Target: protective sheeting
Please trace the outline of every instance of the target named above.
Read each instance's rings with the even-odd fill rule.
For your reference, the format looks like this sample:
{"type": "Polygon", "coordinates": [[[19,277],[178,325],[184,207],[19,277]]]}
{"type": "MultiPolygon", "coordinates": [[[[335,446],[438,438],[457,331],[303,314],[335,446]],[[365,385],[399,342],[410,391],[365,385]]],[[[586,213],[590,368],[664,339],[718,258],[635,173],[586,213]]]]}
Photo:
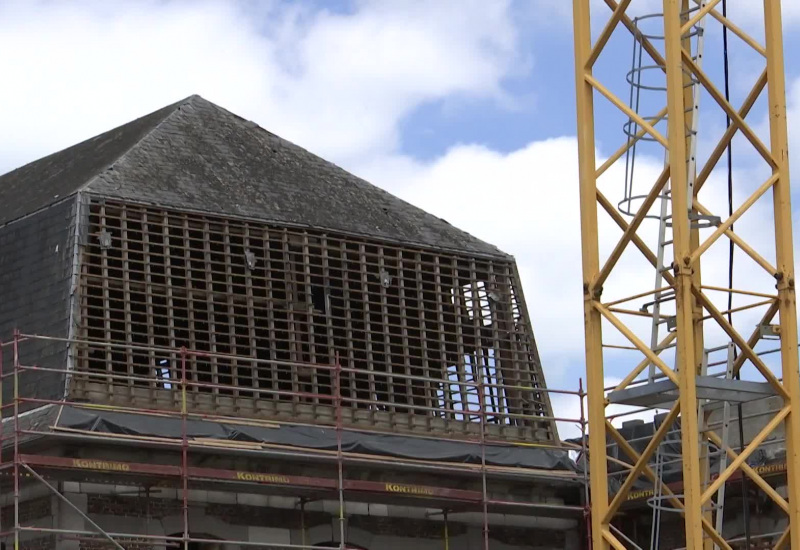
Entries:
{"type": "MultiPolygon", "coordinates": [[[[481,464],[481,447],[474,443],[342,430],[342,451],[347,452],[408,459],[477,464],[481,464]]],[[[206,438],[277,445],[318,450],[337,450],[337,434],[334,428],[293,425],[255,426],[191,419],[187,421],[186,431],[189,438],[206,438]]],[[[181,418],[92,410],[64,406],[55,427],[83,430],[99,434],[118,434],[170,438],[179,438],[183,435],[181,418]]],[[[550,470],[575,470],[575,465],[564,450],[507,445],[485,445],[485,456],[487,465],[550,470]]]]}

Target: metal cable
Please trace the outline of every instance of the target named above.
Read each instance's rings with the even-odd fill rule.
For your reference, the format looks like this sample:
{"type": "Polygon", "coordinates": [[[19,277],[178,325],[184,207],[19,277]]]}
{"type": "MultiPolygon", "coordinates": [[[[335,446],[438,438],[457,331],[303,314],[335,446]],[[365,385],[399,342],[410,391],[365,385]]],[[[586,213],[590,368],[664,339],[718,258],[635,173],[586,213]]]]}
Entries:
{"type": "MultiPolygon", "coordinates": [[[[746,476],[741,476],[742,508],[744,523],[746,548],[750,549],[751,543],[750,516],[748,490],[748,481],[746,476]]],[[[728,216],[732,216],[734,211],[733,202],[732,139],[726,147],[728,216]]],[[[728,42],[728,31],[727,26],[723,24],[723,57],[724,79],[724,93],[726,101],[730,101],[728,42]]],[[[733,289],[735,247],[733,240],[729,240],[728,283],[728,288],[733,289]]],[[[744,449],[743,410],[741,401],[737,405],[739,448],[744,449]]],[[[727,313],[728,323],[732,325],[732,312],[733,292],[728,292],[727,313]]],[[[722,0],[722,16],[727,19],[727,0],[722,0]]],[[[731,126],[731,117],[726,112],[726,128],[731,126]]],[[[740,370],[735,373],[735,379],[741,380],[740,370]]],[[[737,351],[734,346],[734,359],[737,355],[737,351]]],[[[730,228],[733,232],[733,223],[730,228]]]]}

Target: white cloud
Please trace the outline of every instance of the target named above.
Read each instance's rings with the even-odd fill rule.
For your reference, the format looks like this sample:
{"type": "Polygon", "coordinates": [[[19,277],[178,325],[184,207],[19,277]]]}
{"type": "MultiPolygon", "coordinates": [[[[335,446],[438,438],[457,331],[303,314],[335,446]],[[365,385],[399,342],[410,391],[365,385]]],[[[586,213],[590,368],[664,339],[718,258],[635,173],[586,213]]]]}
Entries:
{"type": "Polygon", "coordinates": [[[109,3],[88,0],[75,3],[30,2],[13,1],[0,4],[0,70],[5,84],[0,90],[1,116],[0,167],[7,169],[88,137],[196,92],[306,147],[341,162],[391,150],[397,145],[398,122],[420,104],[455,95],[502,98],[501,80],[515,68],[516,32],[507,1],[410,3],[397,0],[360,2],[353,13],[314,12],[272,3],[259,4],[256,15],[234,2],[177,0],[109,3]]]}
{"type": "Polygon", "coordinates": [[[305,71],[301,78],[292,82],[291,97],[283,98],[288,102],[287,123],[303,112],[313,123],[297,137],[304,143],[318,141],[319,128],[331,128],[331,134],[323,148],[340,158],[354,149],[360,152],[380,150],[397,142],[397,122],[414,107],[428,100],[456,94],[501,95],[499,81],[511,70],[516,32],[508,15],[506,2],[489,3],[467,2],[455,9],[454,3],[413,3],[392,1],[367,3],[364,12],[352,17],[326,15],[318,17],[303,39],[300,54],[305,71]]]}
{"type": "MultiPolygon", "coordinates": [[[[577,389],[577,378],[583,376],[583,315],[577,157],[576,138],[562,137],[533,143],[507,154],[476,145],[461,145],[451,148],[445,155],[427,164],[396,155],[361,167],[357,170],[400,196],[515,255],[521,274],[526,299],[550,388],[577,389]]],[[[654,288],[654,271],[633,246],[629,247],[603,290],[608,301],[654,288]]],[[[771,235],[770,194],[736,224],[736,231],[769,261],[774,262],[774,246],[771,235]]],[[[764,292],[774,292],[774,280],[740,251],[735,252],[735,287],[764,292]]],[[[703,256],[703,284],[727,287],[728,241],[722,238],[703,256]]],[[[703,204],[725,219],[727,212],[725,180],[720,173],[711,178],[701,194],[703,204]]],[[[605,374],[610,383],[617,381],[643,358],[639,352],[620,351],[607,354],[605,374]]],[[[767,177],[756,171],[736,174],[735,208],[767,177]]],[[[653,157],[644,157],[637,162],[637,184],[641,192],[652,184],[662,167],[653,157]]],[[[616,164],[603,179],[602,186],[609,199],[616,203],[622,197],[623,163],[616,164]]],[[[621,233],[601,211],[599,237],[602,262],[621,233]]],[[[557,416],[577,418],[579,405],[576,397],[554,394],[552,398],[557,416]]],[[[763,308],[735,314],[735,325],[746,338],[763,313],[763,308]]],[[[649,342],[650,320],[625,317],[628,323],[645,342],[649,342]]],[[[707,323],[706,347],[722,345],[728,341],[720,329],[707,323]]],[[[604,325],[604,340],[609,343],[629,344],[612,326],[604,325]]],[[[655,249],[657,222],[647,221],[644,227],[644,240],[655,249]]],[[[720,311],[726,309],[727,294],[708,292],[720,311]]],[[[575,423],[561,423],[562,437],[575,434],[575,423]]],[[[647,300],[641,298],[624,307],[636,310],[647,300]]],[[[619,419],[653,418],[650,411],[619,419]]],[[[756,301],[735,297],[734,306],[756,301]]],[[[609,415],[626,409],[609,407],[609,415]]],[[[711,234],[710,228],[701,232],[703,240],[711,234]]],[[[672,363],[671,353],[663,354],[668,364],[672,363]]],[[[675,309],[673,304],[667,304],[666,314],[675,309]]],[[[671,262],[671,248],[667,255],[667,263],[671,262]]]]}
{"type": "MultiPolygon", "coordinates": [[[[581,437],[581,416],[585,422],[588,415],[588,403],[585,396],[582,409],[580,399],[576,395],[560,393],[551,393],[551,402],[555,411],[555,417],[565,419],[557,422],[559,434],[562,441],[581,437]]],[[[623,423],[634,420],[652,421],[657,412],[664,412],[661,410],[645,409],[614,404],[606,407],[606,416],[611,417],[611,423],[617,428],[621,427],[623,423]]],[[[613,388],[621,382],[621,378],[606,377],[604,381],[604,387],[613,388]]]]}
{"type": "Polygon", "coordinates": [[[787,101],[787,114],[789,137],[790,165],[790,171],[793,167],[794,181],[798,181],[800,177],[800,77],[798,77],[792,82],[788,82],[787,101]]]}
{"type": "MultiPolygon", "coordinates": [[[[6,2],[0,5],[0,69],[5,85],[0,88],[0,126],[0,171],[81,140],[195,92],[316,152],[355,169],[357,173],[517,256],[529,308],[550,386],[574,388],[583,372],[583,335],[577,157],[575,138],[563,137],[536,142],[507,154],[477,145],[457,145],[428,164],[396,154],[399,121],[425,102],[461,95],[503,99],[502,80],[514,71],[518,57],[515,24],[507,2],[468,1],[412,3],[399,0],[359,2],[354,13],[313,12],[271,3],[259,4],[260,18],[223,1],[124,2],[83,1],[78,3],[6,2]]],[[[606,297],[652,288],[653,274],[633,249],[623,257],[616,279],[606,284],[606,297]]],[[[727,247],[715,246],[704,266],[704,278],[724,286],[727,247]]],[[[709,183],[706,204],[724,212],[724,182],[716,178],[709,183]]],[[[737,279],[771,286],[739,253],[737,279]]],[[[609,198],[618,200],[623,182],[621,167],[615,166],[604,179],[609,198]]],[[[751,239],[762,239],[765,220],[750,216],[736,227],[751,239]]],[[[638,168],[640,181],[647,186],[661,169],[659,160],[644,157],[638,168]]],[[[603,217],[600,241],[605,254],[620,231],[603,217]]],[[[791,90],[790,116],[800,121],[800,78],[791,90]]],[[[794,173],[800,174],[800,136],[793,136],[794,173]]],[[[799,9],[800,3],[783,2],[789,21],[799,9]]],[[[606,374],[619,375],[621,359],[616,355],[606,374]]],[[[654,242],[654,224],[648,224],[648,242],[654,242]]],[[[634,325],[646,334],[646,321],[634,325]]]]}
{"type": "MultiPolygon", "coordinates": [[[[583,347],[574,345],[582,338],[580,254],[577,175],[575,139],[558,138],[534,143],[508,154],[499,153],[482,146],[468,145],[454,147],[443,157],[430,164],[421,164],[407,158],[395,158],[388,164],[382,161],[357,170],[415,204],[445,219],[449,222],[516,255],[524,282],[525,295],[546,364],[563,360],[565,354],[579,356],[583,347]]],[[[559,375],[550,368],[548,375],[554,379],[559,375]]]]}
{"type": "MultiPolygon", "coordinates": [[[[522,149],[505,154],[477,145],[457,145],[441,158],[427,164],[398,156],[357,170],[406,199],[516,256],[523,280],[525,295],[551,385],[572,384],[578,373],[574,368],[582,359],[583,317],[577,158],[575,138],[565,137],[532,143],[522,149]]],[[[609,300],[653,288],[655,273],[637,250],[630,246],[621,260],[613,278],[605,285],[604,296],[609,300]]],[[[706,283],[727,286],[727,242],[721,240],[709,251],[703,274],[706,283]]],[[[739,252],[737,263],[738,281],[768,289],[774,282],[739,252]]],[[[736,231],[768,250],[763,255],[771,259],[770,247],[763,244],[763,217],[754,214],[743,217],[736,231]]],[[[727,210],[723,181],[717,178],[708,183],[702,201],[724,218],[727,210]]],[[[624,178],[622,163],[618,163],[604,175],[604,192],[615,204],[621,197],[624,178]]],[[[637,184],[641,193],[653,183],[662,166],[651,158],[643,157],[637,163],[637,184]]],[[[602,259],[608,254],[621,232],[601,211],[599,239],[602,259]]],[[[646,221],[644,227],[646,241],[655,249],[657,221],[646,221]]],[[[633,322],[647,342],[648,321],[633,322]]],[[[735,199],[737,207],[749,190],[738,189],[735,199]]],[[[627,343],[610,328],[608,333],[615,343],[627,343]]],[[[644,300],[640,300],[627,307],[637,309],[644,300]]]]}
{"type": "MultiPolygon", "coordinates": [[[[731,18],[735,17],[744,22],[751,22],[752,26],[759,25],[763,25],[763,17],[764,11],[762,2],[750,0],[731,0],[728,13],[731,18]]],[[[800,4],[794,0],[781,0],[782,21],[785,29],[788,26],[800,23],[800,4]]]]}

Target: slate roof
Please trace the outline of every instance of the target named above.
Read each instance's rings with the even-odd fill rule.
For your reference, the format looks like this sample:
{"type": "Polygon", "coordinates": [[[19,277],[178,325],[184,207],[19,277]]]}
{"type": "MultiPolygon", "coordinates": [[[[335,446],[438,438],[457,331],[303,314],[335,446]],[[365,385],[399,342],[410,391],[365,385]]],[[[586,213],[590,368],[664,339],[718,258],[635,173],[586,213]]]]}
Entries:
{"type": "Polygon", "coordinates": [[[0,176],[0,225],[45,207],[80,190],[106,197],[162,206],[258,219],[270,222],[304,226],[380,238],[405,243],[506,258],[505,253],[299,147],[247,121],[198,96],[194,95],[115,129],[0,176]]]}

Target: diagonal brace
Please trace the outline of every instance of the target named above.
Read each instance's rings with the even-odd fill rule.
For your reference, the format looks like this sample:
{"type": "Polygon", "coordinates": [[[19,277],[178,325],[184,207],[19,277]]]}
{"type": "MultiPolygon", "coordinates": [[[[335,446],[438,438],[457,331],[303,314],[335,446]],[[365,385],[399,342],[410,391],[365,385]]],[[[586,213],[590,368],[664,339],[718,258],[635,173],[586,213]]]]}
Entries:
{"type": "Polygon", "coordinates": [[[725,98],[699,66],[694,61],[686,50],[682,49],[681,52],[682,59],[687,68],[696,78],[722,109],[730,118],[733,125],[737,126],[742,133],[769,165],[773,170],[778,166],[770,151],[745,121],[725,98]]]}
{"type": "Polygon", "coordinates": [[[737,210],[722,223],[690,256],[690,264],[696,263],[704,252],[721,236],[726,233],[735,222],[759,199],[779,180],[779,173],[774,173],[771,177],[766,180],[762,185],[741,204],[737,210]]]}
{"type": "Polygon", "coordinates": [[[783,533],[776,542],[775,547],[774,545],[774,550],[781,550],[786,544],[789,540],[791,535],[790,526],[787,526],[783,533]]]}
{"type": "MultiPolygon", "coordinates": [[[[654,483],[660,483],[662,491],[669,496],[670,503],[683,515],[685,515],[685,505],[676,497],[674,493],[663,481],[658,479],[652,469],[647,465],[642,472],[654,483]]],[[[606,428],[621,449],[633,460],[638,460],[639,454],[633,448],[610,422],[606,420],[606,428]]],[[[723,550],[732,550],[730,544],[717,532],[715,528],[706,517],[701,517],[702,521],[703,529],[716,544],[723,550]]]]}
{"type": "MultiPolygon", "coordinates": [[[[614,389],[613,392],[620,391],[628,387],[628,386],[646,367],[652,363],[648,358],[644,358],[614,389]]],[[[656,348],[659,352],[664,350],[678,335],[674,332],[668,332],[656,348]]]]}
{"type": "MultiPolygon", "coordinates": [[[[777,274],[777,269],[773,266],[755,250],[750,246],[737,234],[729,228],[725,230],[725,235],[745,253],[773,277],[777,274]]],[[[711,216],[711,211],[706,208],[695,199],[693,202],[693,207],[699,212],[704,215],[711,216]]]]}
{"type": "Polygon", "coordinates": [[[656,200],[669,179],[670,175],[670,171],[669,166],[665,166],[642,204],[634,217],[630,222],[600,271],[593,282],[595,286],[601,287],[608,277],[629,243],[633,234],[638,230],[645,217],[656,200]]]}
{"type": "Polygon", "coordinates": [[[727,480],[746,460],[777,427],[785,418],[791,410],[789,406],[785,406],[768,422],[742,451],[736,457],[711,485],[710,485],[702,495],[700,500],[701,504],[707,502],[727,480]]]}
{"type": "Polygon", "coordinates": [[[697,13],[682,26],[681,30],[681,34],[684,35],[688,33],[700,20],[716,7],[716,5],[720,3],[721,0],[710,0],[705,6],[700,8],[697,13]]]}
{"type": "MultiPolygon", "coordinates": [[[[779,302],[776,300],[768,309],[757,325],[747,342],[748,347],[754,348],[761,338],[761,333],[759,327],[770,323],[777,313],[779,309],[779,302]]],[[[732,368],[734,374],[739,372],[747,357],[744,355],[739,355],[734,361],[732,368]]]]}
{"type": "MultiPolygon", "coordinates": [[[[729,125],[722,137],[709,156],[709,157],[696,179],[695,184],[696,194],[700,190],[716,166],[725,151],[730,144],[732,139],[736,132],[737,128],[735,125],[729,125]]],[[[747,116],[761,94],[765,87],[767,82],[767,76],[766,69],[764,69],[746,98],[739,111],[739,115],[742,120],[747,116]]]]}
{"type": "MultiPolygon", "coordinates": [[[[623,14],[620,19],[624,26],[635,36],[637,36],[643,48],[651,57],[657,66],[665,70],[666,68],[666,62],[656,47],[653,46],[649,39],[643,37],[636,27],[631,19],[627,15],[623,14]]],[[[619,6],[615,0],[604,0],[607,5],[611,10],[615,10],[619,6]]]]}
{"type": "Polygon", "coordinates": [[[632,109],[594,77],[587,73],[584,77],[585,81],[591,85],[596,90],[627,116],[634,121],[657,141],[667,149],[669,148],[667,139],[651,125],[640,115],[632,109]]]}
{"type": "MultiPolygon", "coordinates": [[[[770,485],[745,461],[741,465],[742,471],[763,491],[787,514],[789,510],[788,502],[770,485]]],[[[712,443],[724,451],[730,458],[735,459],[737,455],[729,446],[724,446],[721,438],[714,430],[706,430],[705,435],[712,443]]]]}
{"type": "Polygon", "coordinates": [[[741,351],[743,356],[750,360],[757,369],[783,399],[788,399],[788,393],[780,381],[742,337],[725,318],[723,315],[700,289],[692,286],[692,292],[703,307],[728,335],[734,343],[741,351]]]}
{"type": "Polygon", "coordinates": [[[613,13],[597,40],[593,47],[585,66],[587,70],[591,69],[616,28],[621,18],[630,4],[632,0],[622,0],[619,5],[615,8],[613,13]]]}
{"type": "Polygon", "coordinates": [[[621,543],[613,533],[608,529],[603,529],[602,534],[604,539],[616,550],[627,550],[627,547],[621,543]]]}
{"type": "Polygon", "coordinates": [[[45,486],[55,495],[73,509],[99,533],[105,538],[109,540],[112,545],[120,550],[126,550],[116,540],[107,533],[96,523],[65,496],[61,493],[41,476],[25,463],[20,464],[36,479],[45,486]]]}
{"type": "MultiPolygon", "coordinates": [[[[598,202],[623,232],[630,226],[627,222],[602,192],[598,189],[596,192],[596,197],[598,202]]],[[[632,233],[631,240],[649,262],[655,267],[658,265],[656,254],[644,242],[639,235],[632,233]]],[[[674,278],[671,273],[666,272],[662,274],[664,279],[669,286],[674,286],[674,278]]]]}
{"type": "MultiPolygon", "coordinates": [[[[766,58],[767,54],[765,48],[735,24],[716,10],[712,10],[709,14],[715,18],[718,22],[726,27],[743,41],[751,47],[762,56],[766,58]]],[[[698,3],[698,0],[694,0],[695,3],[698,3]]]]}
{"type": "Polygon", "coordinates": [[[680,403],[678,400],[674,405],[661,425],[652,437],[634,465],[633,469],[629,472],[621,487],[610,504],[603,521],[605,523],[610,522],[613,517],[627,497],[633,485],[639,477],[648,461],[672,427],[680,411],[680,403]]]}
{"type": "MultiPolygon", "coordinates": [[[[595,178],[598,179],[624,154],[632,147],[641,140],[642,137],[647,133],[644,128],[640,128],[635,135],[631,136],[628,141],[619,148],[603,162],[603,163],[596,171],[595,178]]],[[[648,120],[648,123],[653,127],[666,117],[667,113],[667,107],[663,107],[655,116],[648,120]]]]}
{"type": "Polygon", "coordinates": [[[647,345],[632,332],[629,328],[604,306],[598,302],[593,302],[594,307],[640,351],[646,356],[648,360],[657,366],[667,378],[677,385],[679,385],[678,378],[673,370],[669,368],[659,356],[647,345]]]}

